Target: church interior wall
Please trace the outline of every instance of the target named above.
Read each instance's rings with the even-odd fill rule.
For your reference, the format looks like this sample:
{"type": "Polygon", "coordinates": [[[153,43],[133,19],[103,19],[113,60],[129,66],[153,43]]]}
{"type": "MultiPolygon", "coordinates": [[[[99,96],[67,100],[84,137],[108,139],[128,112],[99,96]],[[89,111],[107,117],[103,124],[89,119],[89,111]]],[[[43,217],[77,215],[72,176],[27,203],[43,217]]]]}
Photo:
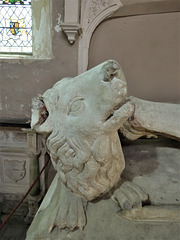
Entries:
{"type": "MultiPolygon", "coordinates": [[[[180,12],[176,11],[176,6],[172,4],[173,12],[166,12],[169,5],[165,4],[166,10],[161,9],[162,2],[157,8],[163,10],[158,13],[154,13],[155,9],[155,0],[150,0],[147,2],[153,2],[152,11],[148,11],[146,6],[142,9],[134,2],[139,2],[144,4],[147,0],[123,0],[122,3],[128,5],[121,9],[110,18],[103,21],[96,29],[92,35],[90,43],[88,59],[88,69],[89,69],[100,63],[109,59],[114,59],[121,65],[127,80],[129,88],[129,94],[141,98],[152,101],[173,102],[179,102],[180,82],[179,83],[180,71],[179,67],[180,61],[179,45],[180,37],[179,32],[180,12]],[[129,12],[133,16],[128,16],[129,12]]],[[[17,193],[20,194],[28,188],[29,184],[29,160],[27,144],[27,135],[20,129],[23,127],[30,127],[29,123],[31,115],[31,99],[43,93],[54,85],[59,80],[65,77],[75,77],[78,73],[78,55],[79,39],[76,35],[76,40],[74,44],[70,44],[62,30],[61,25],[64,18],[64,1],[58,0],[52,0],[52,59],[0,59],[0,142],[1,146],[0,161],[0,186],[8,184],[9,192],[21,185],[21,191],[17,193]],[[23,179],[15,182],[6,175],[5,160],[9,170],[12,160],[21,166],[26,173],[23,179]]],[[[47,178],[44,182],[47,181],[49,186],[55,173],[51,164],[48,169],[47,178]]],[[[0,204],[5,202],[4,199],[10,202],[12,198],[8,195],[6,199],[1,196],[2,190],[0,190],[0,204]]],[[[45,153],[43,152],[40,157],[41,169],[45,161],[45,153]]],[[[8,206],[0,205],[6,207],[6,212],[10,212],[9,203],[8,206]]],[[[38,145],[40,140],[38,135],[38,145]]],[[[167,0],[163,2],[171,2],[167,0]]]]}
{"type": "Polygon", "coordinates": [[[180,58],[179,46],[180,38],[179,32],[180,12],[174,12],[172,13],[166,13],[142,15],[136,16],[120,17],[111,19],[103,22],[95,31],[92,37],[89,52],[89,69],[104,61],[110,59],[114,59],[121,65],[127,80],[129,88],[129,94],[141,98],[153,101],[159,101],[166,102],[179,100],[180,84],[180,68],[179,70],[180,58]]]}

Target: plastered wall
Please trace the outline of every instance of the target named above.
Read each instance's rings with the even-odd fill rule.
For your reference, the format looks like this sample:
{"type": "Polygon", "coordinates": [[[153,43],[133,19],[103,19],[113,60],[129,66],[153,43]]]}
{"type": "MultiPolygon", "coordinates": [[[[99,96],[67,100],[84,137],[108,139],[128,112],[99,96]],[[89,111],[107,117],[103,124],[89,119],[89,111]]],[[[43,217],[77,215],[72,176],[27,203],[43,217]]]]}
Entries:
{"type": "Polygon", "coordinates": [[[49,88],[56,82],[62,78],[67,76],[71,77],[77,75],[77,60],[78,44],[76,43],[72,46],[70,45],[60,27],[60,24],[63,19],[63,1],[52,0],[52,59],[46,60],[10,60],[0,59],[0,118],[23,118],[30,119],[30,108],[31,98],[38,95],[43,93],[49,88]]]}
{"type": "MultiPolygon", "coordinates": [[[[180,30],[180,13],[177,12],[173,13],[151,14],[136,16],[124,17],[120,17],[108,20],[99,25],[92,37],[89,52],[89,68],[109,59],[116,59],[121,65],[127,78],[129,89],[129,94],[149,100],[160,101],[177,101],[180,96],[180,30]]],[[[60,24],[63,19],[64,6],[62,1],[52,0],[52,59],[40,60],[27,60],[0,59],[0,119],[30,119],[30,105],[32,97],[42,94],[56,82],[64,77],[68,76],[72,77],[77,75],[78,53],[78,37],[74,45],[70,45],[61,29],[60,24]]]]}
{"type": "Polygon", "coordinates": [[[129,87],[129,94],[145,99],[153,101],[179,101],[180,97],[180,15],[179,11],[174,13],[170,13],[154,14],[117,18],[104,21],[95,31],[92,37],[89,53],[89,68],[90,68],[108,59],[113,59],[118,61],[123,68],[129,87]]]}

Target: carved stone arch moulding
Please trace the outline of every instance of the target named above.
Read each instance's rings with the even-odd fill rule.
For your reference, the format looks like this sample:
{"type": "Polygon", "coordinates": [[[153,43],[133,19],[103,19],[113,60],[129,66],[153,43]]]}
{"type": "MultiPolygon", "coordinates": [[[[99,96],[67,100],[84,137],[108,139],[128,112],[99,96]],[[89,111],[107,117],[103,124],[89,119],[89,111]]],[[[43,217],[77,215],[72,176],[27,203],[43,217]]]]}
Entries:
{"type": "Polygon", "coordinates": [[[116,11],[121,7],[123,6],[122,2],[119,0],[82,0],[81,3],[81,22],[82,34],[79,39],[79,43],[78,62],[78,74],[79,74],[87,70],[88,62],[88,54],[90,42],[93,33],[96,28],[101,22],[112,14],[116,11]]]}
{"type": "Polygon", "coordinates": [[[79,74],[87,70],[88,64],[88,57],[90,41],[93,33],[98,25],[106,18],[117,17],[137,15],[146,14],[158,13],[173,12],[180,11],[180,7],[179,0],[81,0],[81,5],[80,22],[82,33],[79,39],[78,65],[78,74],[79,74]]]}

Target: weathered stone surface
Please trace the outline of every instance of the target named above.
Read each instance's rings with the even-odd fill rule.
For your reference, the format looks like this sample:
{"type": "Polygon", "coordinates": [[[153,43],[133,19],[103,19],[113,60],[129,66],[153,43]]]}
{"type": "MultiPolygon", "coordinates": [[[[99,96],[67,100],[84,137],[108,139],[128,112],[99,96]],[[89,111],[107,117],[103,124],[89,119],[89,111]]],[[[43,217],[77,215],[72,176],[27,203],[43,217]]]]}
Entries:
{"type": "MultiPolygon", "coordinates": [[[[172,238],[175,240],[179,240],[180,230],[180,222],[174,221],[172,219],[174,211],[168,210],[167,203],[174,207],[176,215],[180,216],[179,201],[180,203],[180,193],[179,189],[180,181],[179,177],[180,157],[180,144],[173,140],[159,139],[148,139],[150,140],[141,139],[134,142],[127,141],[123,142],[123,152],[125,153],[126,167],[122,176],[122,181],[131,181],[148,191],[151,205],[142,207],[144,209],[156,207],[156,216],[152,219],[152,215],[146,215],[146,219],[133,219],[129,221],[121,214],[125,211],[121,211],[120,207],[109,197],[107,197],[98,201],[89,203],[87,209],[87,224],[82,232],[78,230],[71,232],[67,230],[60,230],[56,227],[50,235],[48,232],[47,226],[45,223],[49,218],[43,216],[45,210],[51,200],[52,199],[48,198],[43,203],[32,225],[29,230],[27,239],[34,239],[39,240],[54,239],[68,240],[66,239],[79,240],[100,240],[98,239],[107,240],[133,240],[131,239],[137,240],[141,239],[148,240],[168,240],[172,238]],[[163,219],[156,219],[166,211],[169,215],[169,220],[165,219],[166,214],[163,219]]],[[[52,185],[50,189],[52,190],[52,185]]]]}
{"type": "MultiPolygon", "coordinates": [[[[0,239],[3,240],[23,240],[25,239],[28,226],[24,224],[23,219],[24,216],[23,215],[19,216],[20,215],[16,216],[13,215],[4,226],[1,230],[0,235],[0,239]]],[[[7,218],[8,215],[4,215],[4,213],[1,217],[3,221],[7,218]]]]}
{"type": "Polygon", "coordinates": [[[29,175],[28,171],[29,165],[27,152],[26,139],[26,134],[22,132],[20,128],[1,127],[0,130],[0,191],[2,194],[5,193],[15,195],[21,195],[26,191],[29,186],[29,175]]]}
{"type": "Polygon", "coordinates": [[[136,98],[132,96],[128,98],[135,104],[135,109],[134,113],[120,128],[121,133],[123,133],[128,139],[133,140],[143,136],[152,137],[152,136],[157,137],[156,135],[160,135],[176,139],[180,139],[180,104],[161,103],[157,102],[152,102],[136,98]]]}
{"type": "MultiPolygon", "coordinates": [[[[132,97],[128,98],[126,81],[121,68],[115,61],[110,60],[103,63],[87,72],[76,77],[63,79],[55,84],[53,88],[45,92],[42,97],[34,98],[32,107],[32,127],[38,132],[47,135],[47,146],[53,164],[58,173],[51,186],[29,230],[27,239],[55,239],[64,232],[57,229],[68,229],[73,230],[79,227],[85,233],[88,228],[88,222],[89,206],[87,202],[91,202],[97,214],[103,218],[96,208],[97,204],[101,204],[102,199],[112,198],[123,211],[119,224],[123,226],[122,220],[127,219],[134,221],[171,222],[179,222],[177,211],[179,211],[178,195],[173,192],[169,175],[171,175],[174,183],[179,183],[176,169],[164,174],[169,161],[168,154],[164,160],[159,152],[161,148],[157,149],[157,157],[152,157],[148,150],[142,150],[142,161],[146,163],[148,155],[151,159],[150,168],[145,168],[136,169],[136,163],[134,169],[126,168],[120,182],[120,177],[124,167],[124,157],[117,131],[120,130],[123,135],[132,140],[144,135],[149,137],[163,134],[173,138],[179,139],[179,123],[176,118],[172,124],[172,120],[180,114],[180,108],[175,105],[171,105],[149,102],[132,97]],[[164,190],[162,185],[160,190],[156,187],[162,181],[168,187],[167,196],[152,196],[164,190]],[[86,226],[86,211],[87,213],[87,229],[86,226]],[[174,116],[168,119],[169,114],[174,116]],[[37,229],[37,220],[39,224],[37,229]]],[[[114,228],[117,239],[119,229],[116,224],[114,228]]],[[[174,167],[177,163],[177,156],[175,156],[174,167]]],[[[173,155],[173,151],[167,150],[173,155]]]]}
{"type": "MultiPolygon", "coordinates": [[[[67,225],[71,229],[78,227],[82,228],[85,224],[85,215],[82,210],[77,216],[77,209],[84,209],[82,201],[78,200],[79,196],[86,201],[92,200],[108,192],[117,183],[124,168],[124,159],[119,138],[117,131],[124,122],[133,114],[134,106],[130,101],[126,101],[127,95],[127,87],[125,78],[121,68],[115,61],[111,60],[101,64],[93,69],[74,78],[65,78],[58,82],[50,89],[44,93],[42,97],[34,98],[32,104],[32,121],[31,125],[37,132],[42,133],[50,134],[47,139],[47,147],[50,153],[52,162],[68,192],[69,188],[75,195],[71,199],[76,198],[75,203],[70,204],[72,211],[63,214],[59,211],[50,224],[49,228],[52,229],[56,226],[63,228],[67,225]],[[71,221],[72,217],[75,220],[71,221]]],[[[67,209],[67,201],[64,201],[64,196],[69,194],[65,193],[55,208],[58,209],[67,209]]]]}
{"type": "MultiPolygon", "coordinates": [[[[20,201],[22,199],[23,195],[15,194],[0,193],[0,199],[1,197],[0,204],[0,211],[5,214],[10,214],[10,213],[17,205],[20,201]]],[[[28,205],[27,200],[26,198],[23,202],[15,212],[14,215],[16,216],[20,216],[24,217],[27,214],[28,210],[28,205]]]]}

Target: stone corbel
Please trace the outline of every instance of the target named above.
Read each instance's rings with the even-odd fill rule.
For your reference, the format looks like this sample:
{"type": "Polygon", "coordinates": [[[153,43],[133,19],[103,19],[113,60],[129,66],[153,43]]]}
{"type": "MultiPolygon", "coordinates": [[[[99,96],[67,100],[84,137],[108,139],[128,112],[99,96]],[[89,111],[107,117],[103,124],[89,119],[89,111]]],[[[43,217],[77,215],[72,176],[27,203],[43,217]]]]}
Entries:
{"type": "Polygon", "coordinates": [[[75,42],[75,38],[77,33],[80,35],[81,33],[81,29],[79,24],[66,23],[62,23],[61,26],[63,31],[66,35],[70,44],[73,44],[75,42]]]}
{"type": "Polygon", "coordinates": [[[79,17],[80,1],[78,0],[65,0],[65,8],[64,17],[64,21],[61,25],[61,27],[63,31],[66,35],[70,44],[73,44],[75,42],[75,38],[77,34],[81,35],[81,27],[79,23],[79,17]]]}

